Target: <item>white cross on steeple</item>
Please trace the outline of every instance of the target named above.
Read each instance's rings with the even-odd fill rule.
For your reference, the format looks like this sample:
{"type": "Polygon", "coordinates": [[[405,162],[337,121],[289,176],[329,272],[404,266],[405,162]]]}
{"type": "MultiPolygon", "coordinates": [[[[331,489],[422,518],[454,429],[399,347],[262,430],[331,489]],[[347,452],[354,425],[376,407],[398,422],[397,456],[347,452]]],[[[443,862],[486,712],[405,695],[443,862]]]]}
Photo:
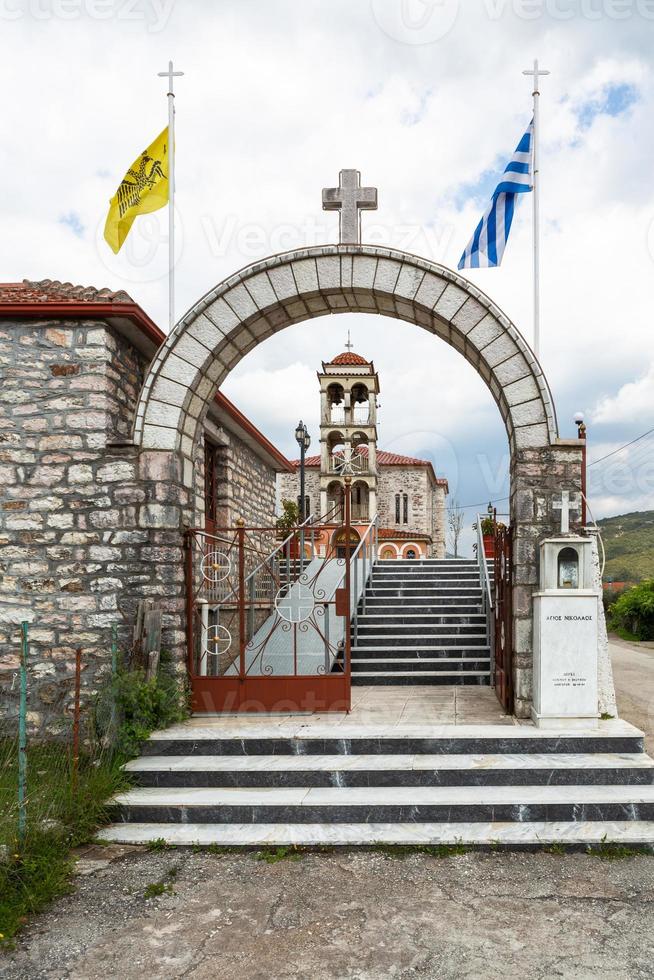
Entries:
{"type": "Polygon", "coordinates": [[[352,169],[340,170],[339,179],[339,187],[323,188],[322,195],[322,202],[323,210],[339,210],[340,244],[360,244],[361,236],[361,209],[372,210],[377,209],[377,187],[360,187],[361,176],[359,171],[352,169]]]}
{"type": "Polygon", "coordinates": [[[353,350],[353,345],[351,342],[350,334],[350,330],[348,328],[347,343],[345,344],[345,348],[349,351],[353,350]]]}

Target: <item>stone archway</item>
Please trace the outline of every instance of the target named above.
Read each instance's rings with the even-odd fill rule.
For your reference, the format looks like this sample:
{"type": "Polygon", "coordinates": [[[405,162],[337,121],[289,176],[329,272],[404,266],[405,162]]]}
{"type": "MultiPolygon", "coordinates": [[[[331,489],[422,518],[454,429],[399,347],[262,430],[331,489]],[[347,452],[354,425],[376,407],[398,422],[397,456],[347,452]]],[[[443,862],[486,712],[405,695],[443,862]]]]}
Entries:
{"type": "Polygon", "coordinates": [[[134,426],[134,439],[143,453],[174,457],[181,485],[190,489],[193,484],[193,454],[207,407],[216,390],[242,358],[264,340],[288,326],[315,317],[337,313],[366,312],[394,317],[421,326],[459,351],[486,383],[504,419],[511,453],[511,519],[515,542],[513,563],[514,677],[516,715],[527,716],[531,699],[532,636],[531,597],[536,581],[537,542],[557,529],[557,520],[551,501],[563,483],[571,491],[581,488],[581,443],[577,440],[559,440],[553,401],[546,378],[531,349],[516,327],[481,291],[449,269],[404,252],[370,246],[333,245],[299,250],[275,256],[245,268],[208,292],[179,322],[155,356],[142,390],[134,426]]]}

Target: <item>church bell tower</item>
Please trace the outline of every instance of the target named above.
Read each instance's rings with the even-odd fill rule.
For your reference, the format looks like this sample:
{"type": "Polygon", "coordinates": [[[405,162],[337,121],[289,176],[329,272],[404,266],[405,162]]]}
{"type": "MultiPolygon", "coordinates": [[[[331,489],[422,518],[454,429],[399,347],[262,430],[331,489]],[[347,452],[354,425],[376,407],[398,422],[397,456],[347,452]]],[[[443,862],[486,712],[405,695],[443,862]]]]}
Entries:
{"type": "Polygon", "coordinates": [[[376,460],[377,438],[377,396],[379,392],[379,381],[373,363],[353,352],[348,333],[347,349],[329,362],[322,362],[322,372],[318,374],[321,396],[320,437],[321,454],[320,477],[321,513],[325,515],[335,508],[334,520],[343,520],[344,479],[348,475],[352,477],[352,522],[368,522],[375,517],[377,510],[377,491],[378,477],[376,460]]]}

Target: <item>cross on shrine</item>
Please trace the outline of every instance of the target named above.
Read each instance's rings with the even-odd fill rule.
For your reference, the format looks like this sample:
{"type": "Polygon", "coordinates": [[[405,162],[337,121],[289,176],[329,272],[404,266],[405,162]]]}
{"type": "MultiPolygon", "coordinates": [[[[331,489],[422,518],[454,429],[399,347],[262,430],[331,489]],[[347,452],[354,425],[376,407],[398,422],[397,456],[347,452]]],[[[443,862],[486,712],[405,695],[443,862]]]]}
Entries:
{"type": "Polygon", "coordinates": [[[553,509],[561,511],[561,533],[568,533],[570,529],[569,524],[571,511],[580,511],[580,506],[577,500],[571,501],[569,491],[565,490],[561,492],[561,501],[555,500],[552,505],[553,509]]]}
{"type": "Polygon", "coordinates": [[[340,244],[360,244],[361,238],[361,210],[377,210],[377,187],[360,187],[361,176],[359,171],[352,169],[340,170],[339,177],[339,187],[323,188],[322,195],[322,202],[323,210],[339,210],[339,228],[340,244]]]}

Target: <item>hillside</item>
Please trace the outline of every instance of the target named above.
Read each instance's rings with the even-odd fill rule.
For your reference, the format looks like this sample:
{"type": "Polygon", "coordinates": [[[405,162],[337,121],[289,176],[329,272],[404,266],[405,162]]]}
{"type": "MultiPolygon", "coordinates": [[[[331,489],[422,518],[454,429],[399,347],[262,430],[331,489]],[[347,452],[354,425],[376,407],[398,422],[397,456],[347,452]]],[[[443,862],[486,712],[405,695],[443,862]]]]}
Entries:
{"type": "Polygon", "coordinates": [[[598,522],[602,535],[607,557],[604,580],[623,581],[633,582],[654,577],[654,510],[640,512],[636,512],[603,519],[598,522]]]}

